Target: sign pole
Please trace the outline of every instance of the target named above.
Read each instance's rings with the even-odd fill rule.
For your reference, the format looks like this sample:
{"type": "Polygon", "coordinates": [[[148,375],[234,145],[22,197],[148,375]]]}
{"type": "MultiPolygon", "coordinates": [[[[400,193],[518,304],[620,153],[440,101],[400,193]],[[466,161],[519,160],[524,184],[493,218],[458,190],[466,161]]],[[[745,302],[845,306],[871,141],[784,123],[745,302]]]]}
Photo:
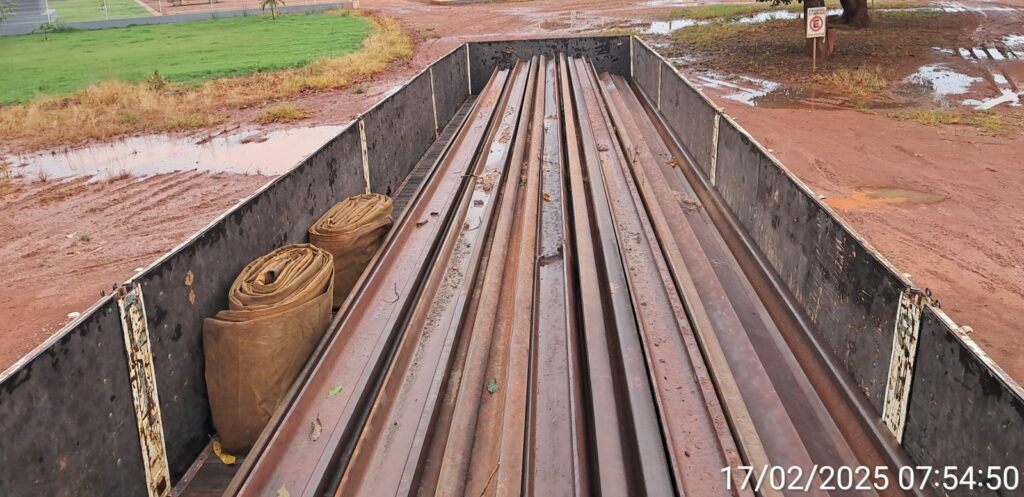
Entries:
{"type": "Polygon", "coordinates": [[[818,40],[827,37],[826,23],[827,19],[827,8],[823,7],[814,7],[806,9],[806,38],[812,41],[812,72],[816,72],[816,56],[818,40]]]}

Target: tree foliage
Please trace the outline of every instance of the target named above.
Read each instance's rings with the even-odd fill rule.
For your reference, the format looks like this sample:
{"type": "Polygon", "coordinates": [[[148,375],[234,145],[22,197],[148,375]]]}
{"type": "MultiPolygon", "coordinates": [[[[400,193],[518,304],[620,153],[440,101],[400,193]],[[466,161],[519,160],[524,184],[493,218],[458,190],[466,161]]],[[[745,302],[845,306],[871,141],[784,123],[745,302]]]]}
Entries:
{"type": "Polygon", "coordinates": [[[1,26],[10,14],[10,7],[4,2],[0,0],[0,24],[1,26]]]}
{"type": "Polygon", "coordinates": [[[57,30],[57,26],[51,22],[45,22],[40,25],[35,31],[42,33],[43,37],[44,37],[44,41],[48,41],[48,34],[53,32],[57,30]]]}
{"type": "Polygon", "coordinates": [[[285,4],[284,0],[260,0],[262,9],[264,11],[269,7],[271,11],[272,15],[272,19],[276,19],[276,13],[275,9],[278,5],[282,6],[286,5],[285,4]]]}

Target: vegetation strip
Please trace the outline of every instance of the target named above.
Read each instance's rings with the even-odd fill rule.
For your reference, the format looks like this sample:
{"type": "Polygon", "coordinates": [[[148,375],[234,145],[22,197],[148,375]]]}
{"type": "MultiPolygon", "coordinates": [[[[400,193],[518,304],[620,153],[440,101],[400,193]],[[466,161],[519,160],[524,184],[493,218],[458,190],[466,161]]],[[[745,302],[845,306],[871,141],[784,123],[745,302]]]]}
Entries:
{"type": "Polygon", "coordinates": [[[40,94],[68,94],[92,84],[112,79],[139,83],[158,71],[161,76],[172,82],[196,82],[209,79],[302,66],[322,57],[343,55],[358,50],[362,41],[373,31],[373,24],[365,18],[336,12],[324,15],[289,15],[274,19],[262,16],[210,20],[185,23],[82,31],[61,31],[50,34],[47,42],[39,34],[0,38],[0,53],[6,54],[0,65],[0,104],[26,103],[40,94]]]}
{"type": "MultiPolygon", "coordinates": [[[[368,22],[376,29],[363,40],[361,49],[346,55],[316,59],[303,66],[272,72],[259,72],[237,77],[212,79],[202,82],[174,82],[163,74],[154,74],[142,82],[106,81],[81,89],[66,97],[52,96],[39,98],[24,104],[0,108],[0,140],[17,143],[20,148],[41,148],[59,145],[68,145],[130,133],[187,130],[219,124],[227,118],[229,110],[257,105],[294,96],[304,91],[344,88],[384,71],[392,61],[411,56],[412,42],[396,21],[385,17],[359,18],[368,22]]],[[[284,16],[276,20],[256,19],[268,23],[282,23],[291,17],[305,18],[314,16],[284,16]]],[[[267,47],[276,48],[272,40],[267,40],[267,47]]],[[[320,15],[337,17],[339,12],[320,15]]],[[[124,32],[127,28],[110,31],[124,32]]]]}

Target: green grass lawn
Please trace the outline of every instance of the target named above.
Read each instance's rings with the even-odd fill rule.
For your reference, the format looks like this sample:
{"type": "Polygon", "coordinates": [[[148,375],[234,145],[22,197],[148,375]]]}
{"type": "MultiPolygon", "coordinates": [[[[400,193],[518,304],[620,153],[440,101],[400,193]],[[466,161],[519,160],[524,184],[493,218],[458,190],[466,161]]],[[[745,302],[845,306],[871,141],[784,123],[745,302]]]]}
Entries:
{"type": "MultiPolygon", "coordinates": [[[[57,23],[65,23],[87,21],[103,20],[107,18],[104,13],[101,0],[48,0],[48,7],[57,11],[57,23]]],[[[134,0],[106,0],[106,9],[110,19],[148,17],[152,14],[134,0]]]]}
{"type": "Polygon", "coordinates": [[[101,80],[116,79],[137,82],[153,75],[154,69],[170,81],[185,82],[300,66],[322,57],[341,55],[359,49],[362,41],[374,29],[369,21],[361,17],[327,13],[312,15],[295,14],[272,19],[268,17],[249,17],[213,20],[189,23],[52,33],[48,42],[39,34],[0,38],[0,105],[24,102],[40,94],[67,94],[101,80]]]}

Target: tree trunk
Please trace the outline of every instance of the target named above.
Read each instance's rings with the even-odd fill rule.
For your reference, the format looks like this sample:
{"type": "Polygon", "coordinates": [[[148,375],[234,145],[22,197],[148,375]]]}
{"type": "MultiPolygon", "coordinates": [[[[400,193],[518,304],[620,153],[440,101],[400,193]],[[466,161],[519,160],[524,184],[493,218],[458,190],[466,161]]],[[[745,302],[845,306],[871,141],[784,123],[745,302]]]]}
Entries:
{"type": "Polygon", "coordinates": [[[840,0],[843,7],[843,13],[839,21],[860,28],[864,28],[870,26],[870,18],[867,0],[840,0]]]}

